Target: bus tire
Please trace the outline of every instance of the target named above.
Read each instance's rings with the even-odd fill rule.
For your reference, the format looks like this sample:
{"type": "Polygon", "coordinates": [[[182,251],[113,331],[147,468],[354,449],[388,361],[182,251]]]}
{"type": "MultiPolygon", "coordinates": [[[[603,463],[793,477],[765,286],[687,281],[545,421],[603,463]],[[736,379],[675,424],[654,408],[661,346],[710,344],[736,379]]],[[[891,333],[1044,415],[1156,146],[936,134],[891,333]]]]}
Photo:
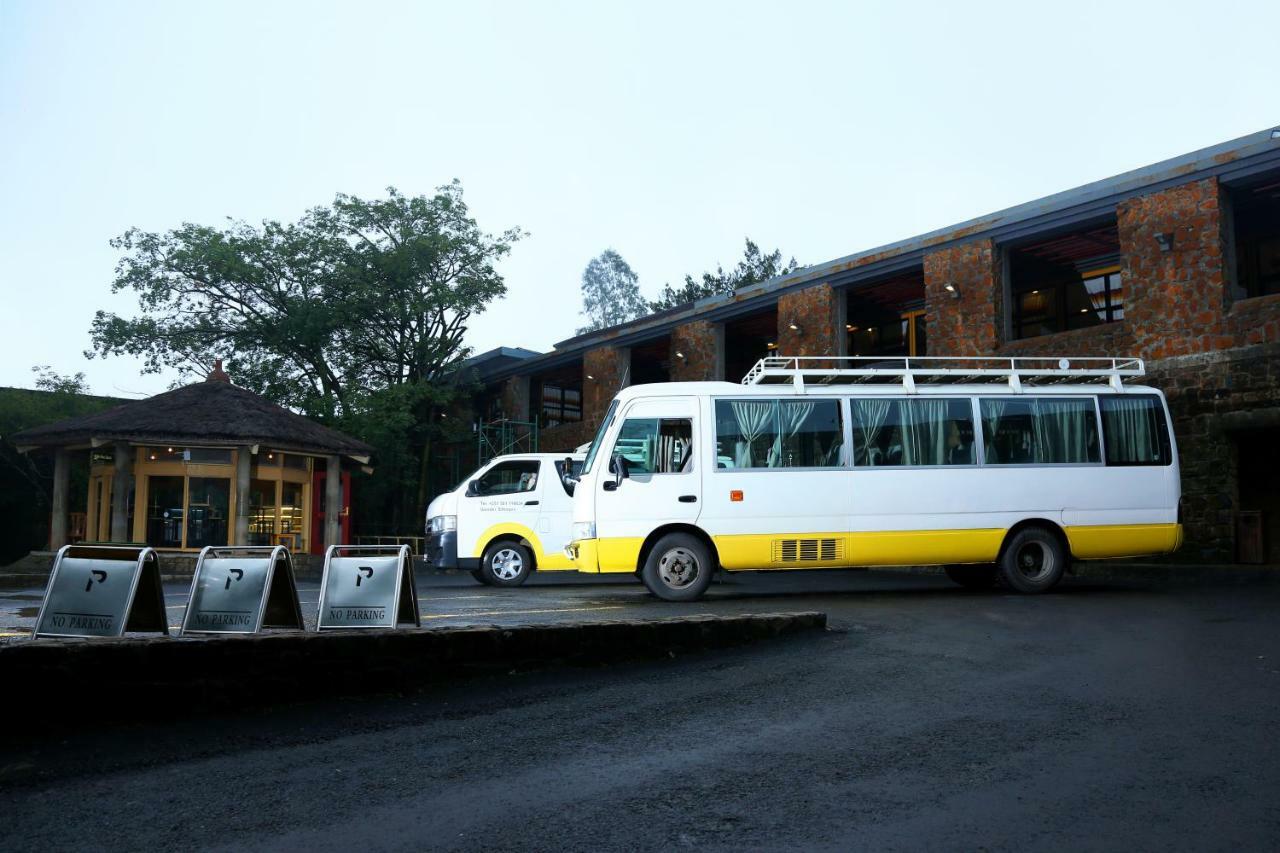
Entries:
{"type": "Polygon", "coordinates": [[[691,601],[701,597],[709,585],[714,571],[714,564],[710,551],[702,540],[688,533],[674,532],[661,537],[650,550],[641,573],[641,579],[652,594],[666,601],[691,601]]]}
{"type": "Polygon", "coordinates": [[[999,576],[1007,586],[1015,591],[1026,594],[1036,594],[1046,592],[1057,584],[1065,572],[1067,565],[1067,554],[1061,540],[1055,532],[1042,526],[1029,526],[1019,531],[1008,540],[1000,556],[999,565],[999,576]]]}
{"type": "Polygon", "coordinates": [[[518,542],[507,540],[491,543],[486,549],[483,556],[480,571],[484,574],[487,584],[502,587],[521,586],[533,571],[533,558],[528,548],[518,542]]]}
{"type": "Polygon", "coordinates": [[[989,590],[996,584],[998,577],[998,567],[993,564],[978,564],[976,565],[946,565],[944,569],[949,579],[964,588],[974,590],[989,590]]]}
{"type": "Polygon", "coordinates": [[[484,585],[491,585],[485,573],[482,569],[476,568],[478,569],[471,570],[470,573],[474,579],[484,585]]]}

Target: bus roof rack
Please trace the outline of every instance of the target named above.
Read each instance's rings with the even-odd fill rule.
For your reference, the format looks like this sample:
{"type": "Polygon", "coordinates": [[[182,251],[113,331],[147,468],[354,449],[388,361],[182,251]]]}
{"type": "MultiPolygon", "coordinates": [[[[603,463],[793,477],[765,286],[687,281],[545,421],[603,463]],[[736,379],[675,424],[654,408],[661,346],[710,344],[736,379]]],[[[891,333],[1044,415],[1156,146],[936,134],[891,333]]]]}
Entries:
{"type": "Polygon", "coordinates": [[[969,384],[1002,383],[1018,393],[1024,384],[1036,386],[1080,382],[1100,381],[1120,392],[1124,380],[1145,376],[1144,362],[1139,358],[1080,357],[965,357],[769,356],[759,360],[741,381],[745,385],[768,385],[791,384],[800,389],[808,385],[901,384],[908,393],[914,393],[917,380],[930,384],[969,384]]]}

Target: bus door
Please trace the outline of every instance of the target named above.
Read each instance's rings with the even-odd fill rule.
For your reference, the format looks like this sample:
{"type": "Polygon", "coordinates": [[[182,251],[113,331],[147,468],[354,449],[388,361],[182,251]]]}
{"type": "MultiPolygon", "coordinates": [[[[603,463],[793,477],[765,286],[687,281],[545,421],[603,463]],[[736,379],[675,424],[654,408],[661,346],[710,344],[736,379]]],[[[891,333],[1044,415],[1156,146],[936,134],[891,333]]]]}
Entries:
{"type": "Polygon", "coordinates": [[[635,571],[643,540],[657,527],[671,522],[696,523],[702,506],[701,471],[696,463],[697,407],[696,398],[648,398],[636,401],[624,411],[616,439],[600,461],[602,475],[595,479],[596,527],[600,571],[635,571]],[[619,477],[615,461],[619,455],[625,462],[625,476],[619,477]]]}

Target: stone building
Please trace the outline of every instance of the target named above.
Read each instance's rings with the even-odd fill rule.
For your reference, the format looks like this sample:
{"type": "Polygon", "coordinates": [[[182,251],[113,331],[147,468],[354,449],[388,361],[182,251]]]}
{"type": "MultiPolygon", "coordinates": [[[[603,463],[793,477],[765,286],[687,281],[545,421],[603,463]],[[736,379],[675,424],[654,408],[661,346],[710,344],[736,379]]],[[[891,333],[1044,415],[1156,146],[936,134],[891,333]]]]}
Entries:
{"type": "Polygon", "coordinates": [[[286,545],[296,553],[322,553],[324,546],[349,542],[350,468],[369,465],[370,446],[285,409],[252,392],[233,385],[219,362],[206,379],[143,400],[129,401],[97,413],[66,419],[16,433],[8,438],[23,452],[46,452],[54,455],[54,481],[49,546],[54,550],[82,535],[86,541],[142,543],[171,551],[195,551],[207,545],[286,545]],[[69,471],[73,454],[87,459],[89,476],[85,530],[69,529],[69,471]]]}
{"type": "Polygon", "coordinates": [[[561,451],[588,441],[614,393],[625,384],[682,380],[738,380],[762,355],[916,355],[943,356],[1123,355],[1145,358],[1150,383],[1166,391],[1174,417],[1183,475],[1187,537],[1181,560],[1280,562],[1280,250],[1280,130],[1268,130],[946,228],[796,271],[789,275],[564,341],[545,354],[515,359],[486,374],[482,408],[491,414],[541,424],[540,449],[561,451]]]}

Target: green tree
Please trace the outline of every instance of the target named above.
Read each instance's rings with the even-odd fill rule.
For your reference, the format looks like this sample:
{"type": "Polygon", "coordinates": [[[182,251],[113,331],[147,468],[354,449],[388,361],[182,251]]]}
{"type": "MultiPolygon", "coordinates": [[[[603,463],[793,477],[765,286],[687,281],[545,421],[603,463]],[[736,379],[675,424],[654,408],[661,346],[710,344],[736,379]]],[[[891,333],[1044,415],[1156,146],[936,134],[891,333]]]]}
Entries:
{"type": "Polygon", "coordinates": [[[588,318],[588,323],[576,331],[580,334],[605,328],[643,316],[649,311],[639,289],[638,276],[615,250],[610,248],[589,262],[582,275],[581,287],[583,303],[582,314],[588,318]]]}
{"type": "Polygon", "coordinates": [[[744,256],[732,270],[726,271],[719,265],[714,273],[705,271],[698,281],[689,275],[685,276],[683,286],[676,288],[667,283],[658,299],[650,303],[650,308],[655,312],[684,305],[712,295],[731,293],[737,289],[795,271],[799,266],[794,257],[783,263],[781,251],[776,249],[768,254],[763,253],[755,242],[746,237],[744,256]]]}
{"type": "Polygon", "coordinates": [[[517,227],[496,235],[485,233],[471,216],[457,180],[429,196],[405,196],[390,187],[385,198],[370,200],[339,194],[331,206],[313,208],[294,223],[264,222],[260,227],[232,219],[223,229],[189,223],[162,234],[132,229],[111,243],[122,252],[112,289],[136,292],[141,310],[134,318],[98,311],[91,328],[94,355],[126,354],[143,357],[148,372],[175,367],[183,376],[202,376],[215,358],[221,358],[237,384],[358,435],[373,429],[384,443],[373,442],[381,458],[398,460],[394,478],[418,477],[418,491],[400,491],[402,501],[426,502],[425,474],[431,442],[441,434],[439,414],[459,395],[454,367],[469,354],[463,342],[469,319],[505,293],[505,283],[494,266],[524,234],[517,227]],[[374,430],[371,411],[400,428],[374,430]]]}

